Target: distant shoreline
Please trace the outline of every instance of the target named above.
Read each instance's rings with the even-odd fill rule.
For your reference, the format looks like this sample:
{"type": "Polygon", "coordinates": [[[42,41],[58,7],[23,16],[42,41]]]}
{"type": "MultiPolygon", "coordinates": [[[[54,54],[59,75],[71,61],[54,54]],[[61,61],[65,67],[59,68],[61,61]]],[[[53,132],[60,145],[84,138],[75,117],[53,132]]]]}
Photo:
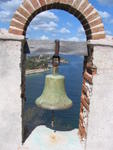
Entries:
{"type": "Polygon", "coordinates": [[[39,73],[42,73],[50,70],[50,68],[45,69],[39,68],[40,69],[36,69],[26,70],[25,74],[28,75],[39,73]]]}
{"type": "MultiPolygon", "coordinates": [[[[25,74],[28,75],[39,73],[41,73],[49,71],[52,67],[52,60],[50,56],[39,56],[41,57],[36,56],[34,57],[28,57],[26,63],[26,69],[25,74]]],[[[68,64],[68,61],[63,58],[61,58],[60,63],[63,64],[68,64]]]]}

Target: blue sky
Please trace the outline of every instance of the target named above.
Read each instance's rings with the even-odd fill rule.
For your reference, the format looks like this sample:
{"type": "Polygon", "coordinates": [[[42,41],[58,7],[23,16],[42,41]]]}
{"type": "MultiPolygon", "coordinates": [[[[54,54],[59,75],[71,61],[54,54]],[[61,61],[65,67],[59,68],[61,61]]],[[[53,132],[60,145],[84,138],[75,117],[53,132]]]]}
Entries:
{"type": "MultiPolygon", "coordinates": [[[[55,10],[44,11],[46,12],[41,13],[34,18],[30,24],[27,30],[27,38],[32,39],[52,39],[50,40],[59,39],[64,40],[77,41],[81,40],[81,41],[85,40],[85,34],[83,29],[78,19],[77,19],[73,16],[67,12],[61,10],[57,10],[53,9],[55,10]]],[[[102,17],[104,24],[106,33],[109,35],[113,35],[113,0],[89,0],[89,1],[99,12],[102,17]]],[[[9,28],[10,21],[14,13],[20,4],[21,4],[22,0],[0,0],[0,28],[4,29],[4,30],[9,28]]]]}

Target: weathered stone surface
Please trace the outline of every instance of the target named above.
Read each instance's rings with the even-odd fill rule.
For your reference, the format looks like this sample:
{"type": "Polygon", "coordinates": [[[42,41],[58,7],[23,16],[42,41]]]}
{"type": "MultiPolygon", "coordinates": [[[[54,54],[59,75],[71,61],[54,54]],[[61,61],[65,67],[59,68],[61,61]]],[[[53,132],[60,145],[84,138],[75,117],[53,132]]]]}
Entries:
{"type": "Polygon", "coordinates": [[[112,131],[113,125],[113,119],[110,118],[112,118],[113,110],[113,69],[113,49],[112,47],[102,46],[95,46],[94,49],[93,61],[94,63],[97,67],[97,73],[93,78],[93,88],[92,95],[90,101],[90,110],[88,122],[88,132],[87,139],[86,150],[112,150],[113,148],[113,135],[111,131],[112,131]]]}
{"type": "Polygon", "coordinates": [[[21,145],[22,135],[22,128],[21,123],[22,125],[21,110],[22,106],[21,105],[21,100],[20,96],[21,92],[20,88],[21,80],[21,71],[19,65],[21,61],[20,59],[21,51],[20,52],[21,46],[21,42],[19,41],[10,41],[12,40],[6,41],[1,41],[0,39],[0,96],[1,100],[0,105],[0,149],[3,150],[13,150],[11,149],[17,150],[20,145],[21,145]]]}
{"type": "MultiPolygon", "coordinates": [[[[71,150],[75,150],[77,147],[77,150],[83,150],[82,143],[81,143],[78,135],[78,131],[79,130],[75,129],[71,131],[58,131],[54,132],[54,131],[44,126],[38,126],[40,127],[36,127],[28,138],[23,145],[23,148],[21,149],[36,150],[54,150],[52,149],[57,150],[67,150],[65,149],[71,150]]],[[[83,129],[82,127],[82,132],[84,132],[83,129]]]]}

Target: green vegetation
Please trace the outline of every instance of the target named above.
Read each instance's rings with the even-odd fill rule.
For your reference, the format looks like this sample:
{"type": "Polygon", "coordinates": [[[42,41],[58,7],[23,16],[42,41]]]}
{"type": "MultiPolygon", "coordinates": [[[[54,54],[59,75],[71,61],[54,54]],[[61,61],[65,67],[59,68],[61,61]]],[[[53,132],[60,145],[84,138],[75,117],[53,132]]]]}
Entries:
{"type": "MultiPolygon", "coordinates": [[[[27,56],[26,63],[26,70],[41,69],[47,69],[51,68],[52,64],[51,65],[52,61],[52,56],[48,55],[42,55],[44,56],[39,55],[41,56],[34,56],[30,57],[32,56],[27,56]]],[[[65,64],[69,62],[63,58],[61,58],[61,63],[65,64]]]]}
{"type": "Polygon", "coordinates": [[[26,62],[26,69],[28,70],[37,69],[41,69],[39,68],[43,69],[47,69],[49,67],[49,63],[51,59],[51,57],[49,56],[34,56],[32,57],[27,57],[26,62]]]}

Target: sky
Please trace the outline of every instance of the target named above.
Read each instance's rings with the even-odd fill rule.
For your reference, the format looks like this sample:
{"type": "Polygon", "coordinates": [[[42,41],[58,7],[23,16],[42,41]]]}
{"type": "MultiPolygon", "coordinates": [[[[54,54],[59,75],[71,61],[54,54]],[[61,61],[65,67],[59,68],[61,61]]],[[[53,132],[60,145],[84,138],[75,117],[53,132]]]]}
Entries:
{"type": "MultiPolygon", "coordinates": [[[[51,9],[53,10],[45,11],[39,14],[33,19],[28,27],[27,31],[26,36],[28,39],[32,39],[51,40],[56,40],[54,39],[73,41],[82,41],[86,40],[86,37],[84,31],[81,24],[77,18],[65,11],[61,10],[51,9]]],[[[102,17],[105,28],[107,35],[113,35],[113,0],[89,0],[102,17]]],[[[22,0],[0,0],[0,29],[7,30],[8,30],[10,23],[12,17],[14,13],[19,6],[22,2],[22,0]]]]}

